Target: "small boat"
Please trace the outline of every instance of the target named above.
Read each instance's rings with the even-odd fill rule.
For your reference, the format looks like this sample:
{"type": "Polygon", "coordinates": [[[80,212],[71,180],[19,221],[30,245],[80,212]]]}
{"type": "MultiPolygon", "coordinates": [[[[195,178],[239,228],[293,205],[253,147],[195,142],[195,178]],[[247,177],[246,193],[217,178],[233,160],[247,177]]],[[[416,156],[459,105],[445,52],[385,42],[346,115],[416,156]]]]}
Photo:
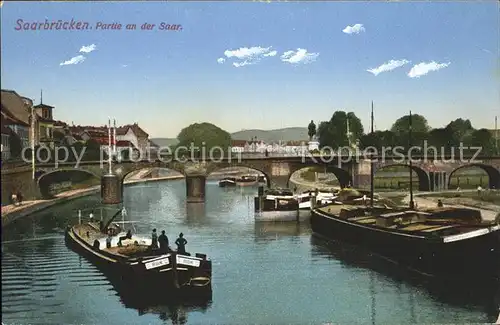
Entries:
{"type": "Polygon", "coordinates": [[[218,182],[219,187],[232,187],[236,186],[236,178],[232,177],[227,177],[222,179],[218,182]]]}
{"type": "Polygon", "coordinates": [[[244,175],[236,179],[236,185],[241,186],[252,186],[257,184],[258,183],[258,179],[256,176],[250,175],[244,175]]]}
{"type": "Polygon", "coordinates": [[[269,189],[265,191],[261,197],[257,196],[254,201],[255,213],[255,221],[300,221],[299,208],[299,204],[292,190],[286,189],[269,189]]]}
{"type": "Polygon", "coordinates": [[[331,192],[310,190],[307,190],[296,196],[299,203],[299,213],[302,219],[308,219],[311,215],[311,208],[312,198],[314,198],[315,206],[313,207],[317,207],[336,202],[338,196],[331,192]]]}
{"type": "Polygon", "coordinates": [[[396,208],[392,209],[385,206],[343,205],[329,205],[312,210],[311,226],[314,233],[320,236],[336,240],[343,240],[367,247],[373,251],[389,259],[425,275],[441,275],[449,277],[475,274],[484,277],[500,277],[500,223],[482,221],[480,211],[471,209],[451,208],[437,208],[417,211],[404,208],[396,208]]]}
{"type": "Polygon", "coordinates": [[[181,253],[171,250],[162,251],[151,247],[151,239],[141,237],[134,235],[126,239],[126,234],[118,223],[112,223],[114,218],[123,211],[119,210],[107,223],[91,221],[79,223],[68,227],[65,233],[66,244],[74,251],[85,256],[91,261],[112,276],[120,276],[128,285],[146,290],[150,288],[155,290],[166,289],[166,293],[185,293],[190,292],[197,294],[211,290],[211,282],[212,264],[205,254],[196,253],[194,257],[187,253],[181,253]]]}
{"type": "Polygon", "coordinates": [[[272,188],[274,189],[268,189],[264,191],[264,195],[266,199],[273,200],[277,198],[280,199],[295,199],[296,197],[293,191],[290,189],[272,188]]]}
{"type": "Polygon", "coordinates": [[[266,176],[262,175],[259,175],[257,178],[258,183],[261,184],[266,184],[267,182],[266,176]]]}

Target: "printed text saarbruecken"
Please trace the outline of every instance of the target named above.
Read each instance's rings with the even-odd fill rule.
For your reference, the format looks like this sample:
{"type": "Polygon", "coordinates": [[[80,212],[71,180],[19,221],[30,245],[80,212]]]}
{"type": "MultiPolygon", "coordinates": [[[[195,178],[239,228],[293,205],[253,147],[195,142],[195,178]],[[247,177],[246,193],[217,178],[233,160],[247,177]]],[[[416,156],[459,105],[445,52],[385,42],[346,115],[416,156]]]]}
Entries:
{"type": "Polygon", "coordinates": [[[146,22],[139,24],[132,23],[124,24],[117,22],[104,22],[100,21],[95,23],[91,23],[84,21],[79,21],[74,19],[68,20],[50,20],[46,19],[43,21],[25,21],[22,19],[18,19],[14,28],[15,30],[20,31],[51,30],[131,30],[144,30],[149,31],[153,30],[176,31],[181,31],[183,28],[181,24],[178,24],[162,22],[158,24],[146,22]]]}

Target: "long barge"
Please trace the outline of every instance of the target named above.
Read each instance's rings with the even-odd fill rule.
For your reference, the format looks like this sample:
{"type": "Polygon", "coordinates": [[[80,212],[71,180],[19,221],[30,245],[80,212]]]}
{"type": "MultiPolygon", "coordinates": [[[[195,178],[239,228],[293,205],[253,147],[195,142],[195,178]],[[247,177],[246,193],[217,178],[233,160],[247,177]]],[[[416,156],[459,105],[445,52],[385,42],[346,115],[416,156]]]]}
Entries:
{"type": "Polygon", "coordinates": [[[201,294],[206,293],[211,295],[211,282],[212,264],[205,254],[196,254],[192,256],[188,253],[182,253],[171,250],[162,250],[151,246],[151,239],[147,239],[133,235],[125,239],[127,235],[118,224],[111,224],[111,220],[104,225],[100,222],[89,221],[68,227],[65,233],[65,240],[68,247],[85,257],[95,264],[109,276],[118,277],[132,287],[144,290],[152,289],[157,290],[165,290],[165,294],[201,294]]]}
{"type": "Polygon", "coordinates": [[[330,205],[312,210],[311,226],[314,233],[328,239],[342,240],[367,247],[372,251],[416,271],[423,274],[453,277],[472,275],[499,279],[500,275],[500,225],[496,222],[488,222],[481,219],[480,211],[471,209],[443,208],[429,209],[425,211],[417,211],[406,209],[391,209],[387,207],[375,207],[340,205],[330,205]]]}

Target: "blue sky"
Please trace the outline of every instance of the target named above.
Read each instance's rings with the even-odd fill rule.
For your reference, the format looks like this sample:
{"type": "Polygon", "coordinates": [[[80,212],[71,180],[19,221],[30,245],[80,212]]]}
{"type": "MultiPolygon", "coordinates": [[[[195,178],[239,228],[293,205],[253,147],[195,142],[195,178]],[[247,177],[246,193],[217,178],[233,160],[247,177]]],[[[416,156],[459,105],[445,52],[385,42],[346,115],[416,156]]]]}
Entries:
{"type": "Polygon", "coordinates": [[[175,137],[181,128],[195,122],[211,122],[229,131],[254,128],[267,129],[307,125],[310,120],[327,120],[335,110],[355,111],[369,129],[370,100],[374,100],[376,129],[389,128],[394,120],[411,110],[428,118],[431,126],[438,127],[457,117],[470,118],[475,126],[493,128],[494,115],[500,115],[499,3],[494,1],[445,3],[441,2],[276,2],[272,3],[254,2],[99,2],[95,3],[81,2],[8,2],[1,9],[2,46],[1,77],[2,88],[12,89],[39,102],[39,92],[43,87],[44,103],[56,106],[54,118],[77,124],[106,124],[109,115],[120,124],[138,122],[153,137],[175,137]],[[25,22],[68,21],[72,19],[89,23],[93,30],[15,30],[19,18],[25,22]],[[182,31],[139,30],[144,22],[158,25],[162,22],[182,25],[182,31]],[[95,30],[97,22],[122,24],[122,30],[95,30]],[[82,54],[86,60],[77,64],[60,64],[82,54]],[[137,23],[138,31],[125,31],[125,24],[137,23]],[[78,51],[93,44],[96,49],[88,53],[78,51]],[[283,57],[284,52],[306,50],[295,52],[283,57]],[[245,61],[251,64],[235,67],[245,61]]]}

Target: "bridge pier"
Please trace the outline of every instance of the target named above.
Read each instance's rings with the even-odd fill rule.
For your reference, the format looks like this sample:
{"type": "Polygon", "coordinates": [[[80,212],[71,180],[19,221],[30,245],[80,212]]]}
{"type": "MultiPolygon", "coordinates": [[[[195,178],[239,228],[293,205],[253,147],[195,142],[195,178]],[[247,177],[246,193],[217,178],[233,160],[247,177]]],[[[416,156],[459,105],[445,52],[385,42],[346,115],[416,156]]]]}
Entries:
{"type": "Polygon", "coordinates": [[[122,203],[123,193],[123,180],[119,176],[111,174],[112,175],[104,175],[101,179],[101,198],[103,204],[117,204],[122,203]]]}
{"type": "Polygon", "coordinates": [[[288,188],[290,184],[289,185],[290,176],[292,175],[281,175],[279,176],[270,176],[271,180],[270,179],[271,187],[274,188],[288,188]]]}
{"type": "Polygon", "coordinates": [[[199,175],[195,176],[186,176],[186,187],[187,203],[205,203],[205,196],[206,188],[205,190],[206,181],[206,177],[199,175]]]}

